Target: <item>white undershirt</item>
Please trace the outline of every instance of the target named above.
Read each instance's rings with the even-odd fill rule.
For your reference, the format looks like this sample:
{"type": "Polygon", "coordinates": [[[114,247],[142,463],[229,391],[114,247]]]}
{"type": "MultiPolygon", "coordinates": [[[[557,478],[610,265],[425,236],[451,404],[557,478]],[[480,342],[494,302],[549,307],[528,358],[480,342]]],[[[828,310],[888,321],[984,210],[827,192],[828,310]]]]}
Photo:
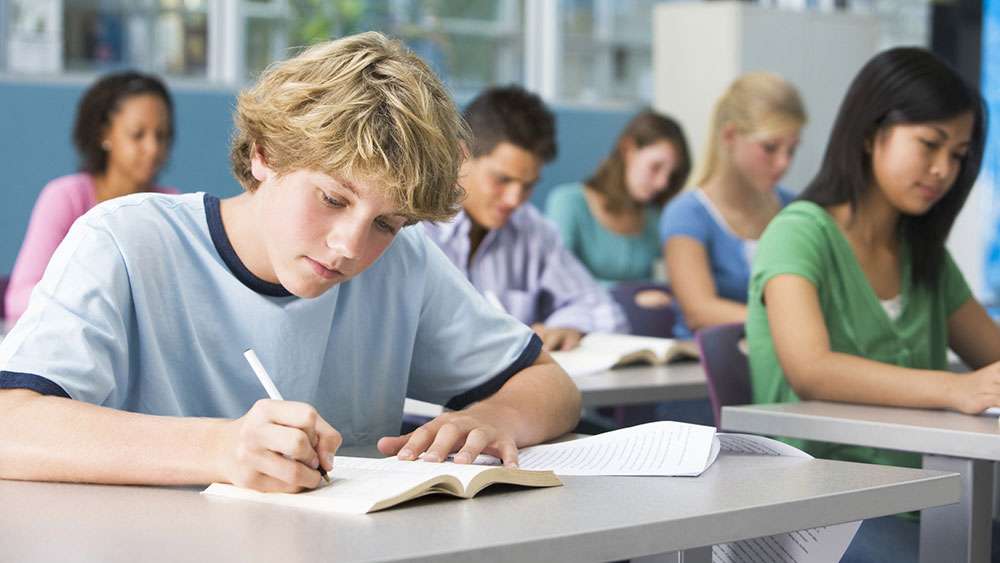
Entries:
{"type": "Polygon", "coordinates": [[[880,303],[887,315],[892,321],[896,321],[901,315],[903,307],[902,294],[900,294],[890,299],[884,300],[880,300],[880,303]]]}

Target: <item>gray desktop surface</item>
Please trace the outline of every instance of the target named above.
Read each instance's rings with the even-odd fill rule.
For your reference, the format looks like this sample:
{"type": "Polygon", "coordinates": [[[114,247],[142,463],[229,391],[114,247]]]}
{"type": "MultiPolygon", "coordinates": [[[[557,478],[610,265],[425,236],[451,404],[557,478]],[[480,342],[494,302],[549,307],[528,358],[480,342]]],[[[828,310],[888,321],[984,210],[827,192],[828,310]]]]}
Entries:
{"type": "Polygon", "coordinates": [[[581,392],[584,407],[618,406],[676,400],[703,399],[708,397],[707,382],[700,361],[684,361],[660,366],[633,366],[618,368],[595,374],[573,378],[581,392]]]}
{"type": "Polygon", "coordinates": [[[606,477],[563,477],[565,486],[547,489],[485,491],[472,501],[427,497],[386,511],[364,516],[335,515],[200,495],[199,488],[130,487],[0,481],[0,559],[19,562],[131,561],[271,561],[314,563],[318,561],[605,561],[667,552],[956,502],[961,488],[957,474],[799,458],[723,455],[700,478],[606,477]]]}
{"type": "Polygon", "coordinates": [[[1000,461],[1000,427],[995,416],[972,416],[946,411],[859,405],[816,401],[793,403],[724,407],[722,413],[722,429],[729,430],[900,450],[973,459],[1000,461]]]}

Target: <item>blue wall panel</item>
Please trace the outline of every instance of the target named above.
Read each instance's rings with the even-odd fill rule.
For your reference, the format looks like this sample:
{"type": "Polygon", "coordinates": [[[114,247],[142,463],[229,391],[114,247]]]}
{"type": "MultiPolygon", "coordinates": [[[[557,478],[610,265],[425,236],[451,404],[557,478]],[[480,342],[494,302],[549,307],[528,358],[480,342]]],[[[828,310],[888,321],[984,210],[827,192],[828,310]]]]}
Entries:
{"type": "MultiPolygon", "coordinates": [[[[43,85],[22,83],[0,83],[0,159],[4,172],[0,210],[0,273],[9,272],[13,265],[36,197],[42,186],[51,179],[75,171],[77,160],[70,139],[70,132],[78,98],[86,86],[78,84],[43,85]]],[[[232,111],[235,100],[233,93],[226,91],[175,90],[177,135],[170,163],[161,177],[162,182],[186,192],[204,191],[221,196],[235,195],[241,189],[229,173],[228,144],[232,129],[232,111]]],[[[531,200],[541,207],[549,188],[559,183],[578,180],[590,173],[612,144],[615,137],[630,115],[628,111],[601,111],[564,108],[556,110],[559,146],[559,156],[545,171],[531,200]]]]}

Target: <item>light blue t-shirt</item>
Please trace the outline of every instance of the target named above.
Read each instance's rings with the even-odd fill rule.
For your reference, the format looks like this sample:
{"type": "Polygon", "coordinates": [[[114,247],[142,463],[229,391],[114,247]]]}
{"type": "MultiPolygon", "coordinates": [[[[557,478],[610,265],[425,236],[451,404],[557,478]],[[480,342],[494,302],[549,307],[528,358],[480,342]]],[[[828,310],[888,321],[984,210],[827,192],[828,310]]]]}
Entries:
{"type": "MultiPolygon", "coordinates": [[[[729,227],[724,219],[701,189],[696,188],[677,196],[668,204],[660,218],[660,240],[663,245],[672,237],[683,236],[695,239],[704,246],[709,257],[711,272],[715,283],[717,295],[725,299],[746,303],[752,259],[758,241],[739,238],[729,227]]],[[[674,333],[679,338],[688,338],[694,335],[686,325],[682,313],[678,307],[674,333]]],[[[778,187],[777,192],[782,208],[794,199],[795,195],[778,187]]]]}
{"type": "Polygon", "coordinates": [[[508,378],[536,360],[541,343],[526,326],[488,304],[419,228],[404,228],[385,252],[367,271],[313,299],[296,298],[279,285],[256,278],[240,261],[223,229],[218,199],[201,193],[175,196],[140,194],[106,201],[79,219],[56,251],[23,316],[0,345],[0,388],[24,388],[123,410],[158,415],[238,418],[266,393],[241,354],[253,347],[285,399],[310,403],[343,435],[345,444],[371,443],[382,436],[399,434],[404,396],[459,408],[494,393],[508,378]]]}

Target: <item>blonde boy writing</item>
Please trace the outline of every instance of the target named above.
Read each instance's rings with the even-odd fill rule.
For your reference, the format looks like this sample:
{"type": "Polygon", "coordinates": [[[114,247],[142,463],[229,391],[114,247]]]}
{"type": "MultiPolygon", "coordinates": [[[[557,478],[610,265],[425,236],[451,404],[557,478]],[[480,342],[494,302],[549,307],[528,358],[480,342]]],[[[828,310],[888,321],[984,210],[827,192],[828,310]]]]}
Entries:
{"type": "Polygon", "coordinates": [[[539,442],[571,430],[579,415],[579,393],[528,328],[488,305],[413,222],[452,217],[463,193],[455,185],[467,131],[443,87],[427,66],[397,43],[373,32],[313,47],[267,71],[255,86],[239,96],[232,153],[233,168],[246,193],[222,201],[207,194],[129,196],[99,205],[77,222],[54,256],[23,317],[0,346],[0,478],[112,483],[189,484],[223,481],[267,491],[295,491],[315,487],[321,479],[317,468],[332,469],[328,458],[341,445],[377,442],[383,454],[439,460],[455,451],[459,462],[469,462],[482,451],[516,464],[518,447],[539,442]],[[455,408],[407,436],[397,437],[405,395],[455,408]],[[287,401],[268,401],[241,353],[253,347],[287,401]]]}

